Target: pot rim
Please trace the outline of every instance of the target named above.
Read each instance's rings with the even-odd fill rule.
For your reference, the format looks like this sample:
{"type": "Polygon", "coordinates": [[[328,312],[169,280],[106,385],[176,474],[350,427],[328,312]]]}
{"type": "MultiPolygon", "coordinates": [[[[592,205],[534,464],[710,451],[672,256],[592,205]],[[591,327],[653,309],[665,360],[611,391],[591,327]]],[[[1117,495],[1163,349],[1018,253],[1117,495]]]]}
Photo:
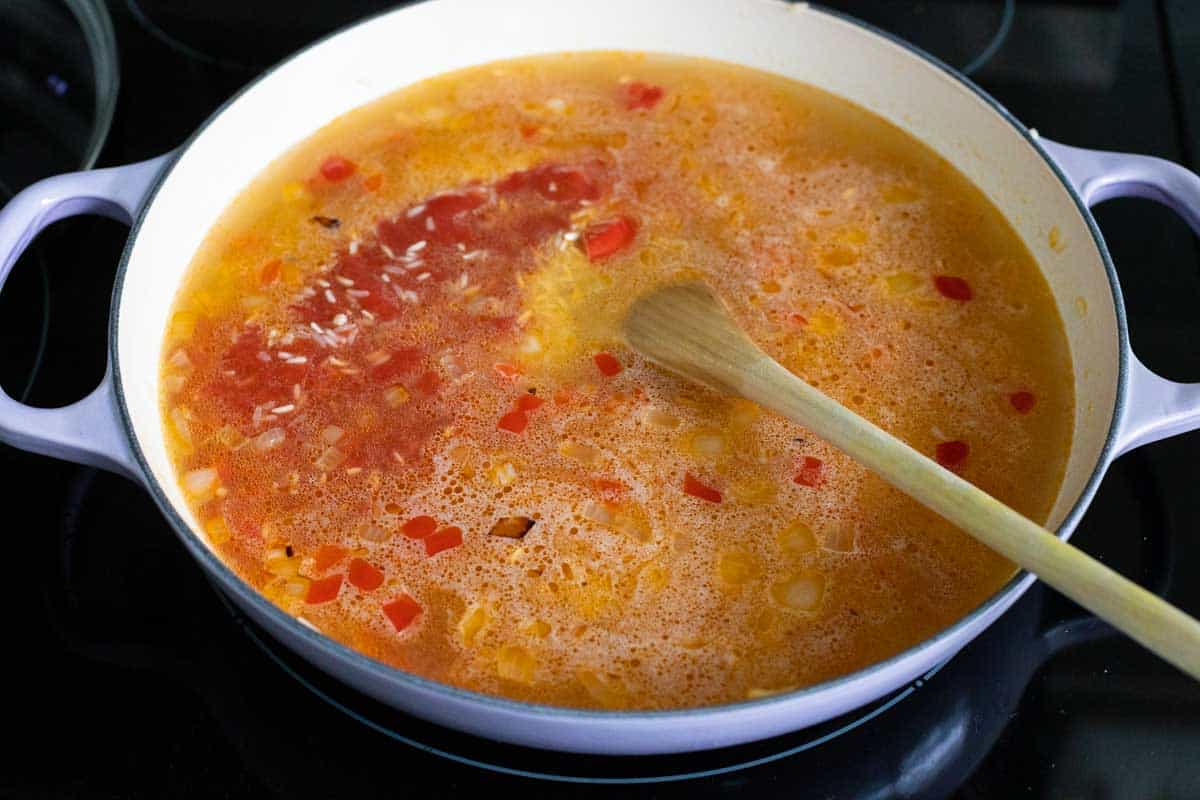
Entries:
{"type": "MultiPolygon", "coordinates": [[[[416,675],[372,658],[306,626],[268,600],[233,571],[203,543],[189,524],[180,516],[155,477],[138,441],[124,393],[124,381],[117,344],[124,284],[132,249],[151,205],[182,156],[223,112],[250,90],[310,50],[347,31],[428,1],[382,10],[340,28],[291,53],[239,89],[207,117],[185,141],[172,152],[170,160],[157,175],[133,224],[119,260],[112,294],[108,329],[109,355],[120,422],[142,475],[142,482],[190,554],[224,590],[255,606],[260,612],[287,628],[305,645],[356,670],[452,700],[488,706],[497,711],[583,721],[639,720],[645,722],[682,721],[793,705],[868,680],[937,643],[949,640],[1000,605],[1013,602],[1030,587],[1036,576],[1021,568],[999,589],[951,625],[888,658],[830,680],[767,697],[678,709],[618,711],[569,707],[519,701],[462,688],[416,675]]],[[[1117,438],[1127,398],[1130,346],[1123,298],[1112,259],[1093,215],[1063,171],[1038,143],[1038,134],[1016,119],[1004,106],[958,70],[898,36],[845,13],[817,3],[806,3],[810,12],[827,15],[887,41],[941,71],[985,103],[1031,145],[1066,190],[1086,224],[1103,263],[1114,305],[1118,342],[1118,371],[1113,413],[1103,447],[1087,483],[1055,533],[1060,539],[1067,540],[1086,511],[1116,453],[1117,438]]]]}

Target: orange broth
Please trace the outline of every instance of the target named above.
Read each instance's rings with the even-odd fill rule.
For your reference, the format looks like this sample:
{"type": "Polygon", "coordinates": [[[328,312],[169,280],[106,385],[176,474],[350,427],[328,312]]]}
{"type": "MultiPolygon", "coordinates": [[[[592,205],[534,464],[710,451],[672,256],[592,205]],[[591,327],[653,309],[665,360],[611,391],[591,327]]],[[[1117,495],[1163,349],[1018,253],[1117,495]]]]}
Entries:
{"type": "Polygon", "coordinates": [[[1035,261],[999,212],[957,170],[905,133],[851,103],[778,76],[699,59],[607,52],[548,56],[477,67],[417,84],[343,116],[273,163],[238,197],[204,241],[178,294],[162,351],[161,399],[170,451],[193,510],[221,558],[280,607],[357,650],[404,670],[482,692],[559,705],[610,708],[676,708],[739,700],[832,679],[908,648],[960,618],[1008,580],[1014,567],[808,433],[752,405],[682,382],[652,367],[622,345],[617,326],[633,297],[662,283],[699,277],[716,288],[758,343],[806,380],[1036,520],[1046,519],[1063,475],[1073,423],[1072,367],[1061,319],[1035,261]]]}

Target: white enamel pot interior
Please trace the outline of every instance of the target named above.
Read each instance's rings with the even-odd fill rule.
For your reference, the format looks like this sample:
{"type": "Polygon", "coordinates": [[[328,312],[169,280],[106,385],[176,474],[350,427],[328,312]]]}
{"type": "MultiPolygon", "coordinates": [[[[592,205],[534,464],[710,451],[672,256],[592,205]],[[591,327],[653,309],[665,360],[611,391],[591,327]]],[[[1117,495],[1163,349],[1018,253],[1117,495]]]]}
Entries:
{"type": "Polygon", "coordinates": [[[252,85],[211,118],[167,166],[130,239],[114,299],[112,354],[120,412],[133,443],[139,475],[202,567],[246,613],[292,650],[368,695],[405,712],[475,734],[534,747],[607,754],[651,754],[705,749],[750,741],[813,725],[877,699],[922,675],[954,654],[1013,603],[1034,579],[1023,573],[961,622],[912,649],[852,675],[790,694],[714,707],[668,712],[611,712],[568,710],[507,701],[445,686],[389,668],[306,628],[267,602],[222,564],[207,547],[176,483],[164,444],[156,384],[161,343],[175,291],[202,238],[231,201],[264,166],[337,116],[418,80],[470,65],[538,53],[608,49],[656,51],[725,60],[792,77],[851,100],[905,129],[954,164],[998,205],[1038,260],[1054,292],[1072,348],[1078,406],[1067,474],[1049,522],[1068,537],[1117,449],[1117,424],[1128,361],[1119,292],[1090,214],[1029,133],[993,102],[945,67],[884,35],[829,12],[763,0],[734,0],[730,2],[543,0],[498,4],[476,0],[437,0],[373,18],[300,52],[252,85]],[[1062,246],[1051,249],[1047,236],[1054,226],[1062,246]]]}

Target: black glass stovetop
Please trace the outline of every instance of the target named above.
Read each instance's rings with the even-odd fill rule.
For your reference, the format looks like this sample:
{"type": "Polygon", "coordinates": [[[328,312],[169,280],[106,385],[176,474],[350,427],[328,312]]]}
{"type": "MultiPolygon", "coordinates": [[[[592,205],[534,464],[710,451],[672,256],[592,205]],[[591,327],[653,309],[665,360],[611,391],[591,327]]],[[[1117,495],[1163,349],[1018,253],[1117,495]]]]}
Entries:
{"type": "MultiPolygon", "coordinates": [[[[1,664],[6,734],[0,750],[0,797],[232,797],[535,796],[616,793],[628,796],[773,796],[827,798],[1200,798],[1200,687],[1039,585],[949,664],[866,709],[808,731],[725,751],[662,758],[610,759],[544,753],[474,739],[408,718],[354,694],[288,655],[228,607],[190,561],[145,493],[122,478],[0,447],[0,570],[7,636],[1,664]]],[[[373,0],[332,3],[271,0],[12,0],[0,5],[0,109],[21,109],[0,115],[0,191],[5,197],[39,175],[85,166],[98,136],[100,166],[145,159],[175,147],[227,97],[296,47],[383,7],[373,0]],[[107,15],[116,39],[101,35],[107,15]],[[115,95],[111,126],[101,124],[115,95]]],[[[1200,144],[1200,6],[1185,0],[1082,2],[930,0],[920,2],[848,1],[828,4],[893,31],[963,69],[1026,123],[1064,143],[1154,154],[1196,167],[1200,144]]],[[[88,217],[56,223],[20,262],[0,297],[0,385],[42,407],[70,402],[90,390],[104,372],[104,335],[112,278],[127,229],[111,221],[88,217]]],[[[1200,613],[1200,491],[1199,439],[1194,433],[1138,450],[1115,463],[1072,541],[1196,615],[1200,613]]],[[[1175,380],[1200,380],[1200,256],[1191,233],[1170,212],[1143,201],[1112,201],[1096,211],[1124,287],[1135,349],[1148,365],[1175,380]]]]}

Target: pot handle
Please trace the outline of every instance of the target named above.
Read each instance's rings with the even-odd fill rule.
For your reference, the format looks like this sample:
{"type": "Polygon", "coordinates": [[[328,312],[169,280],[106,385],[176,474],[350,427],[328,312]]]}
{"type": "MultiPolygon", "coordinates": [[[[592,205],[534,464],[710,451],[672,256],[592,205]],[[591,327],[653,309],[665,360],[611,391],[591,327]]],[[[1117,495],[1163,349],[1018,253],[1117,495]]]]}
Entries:
{"type": "MultiPolygon", "coordinates": [[[[1134,197],[1150,199],[1174,209],[1200,237],[1200,177],[1180,165],[1156,157],[1076,148],[1039,138],[1039,145],[1056,163],[1089,208],[1114,197],[1134,197]]],[[[1117,455],[1145,444],[1200,428],[1200,384],[1184,384],[1165,379],[1148,369],[1131,351],[1128,355],[1129,368],[1128,383],[1129,399],[1122,413],[1116,445],[1117,455]]]]}
{"type": "MultiPolygon", "coordinates": [[[[99,214],[132,225],[172,153],[143,162],[122,166],[61,175],[44,179],[22,190],[0,210],[0,290],[18,258],[41,230],[59,219],[82,214],[99,214]]],[[[141,473],[118,414],[111,361],[99,386],[80,401],[55,409],[36,408],[16,401],[0,388],[0,441],[23,450],[108,469],[139,481],[141,473]]]]}

